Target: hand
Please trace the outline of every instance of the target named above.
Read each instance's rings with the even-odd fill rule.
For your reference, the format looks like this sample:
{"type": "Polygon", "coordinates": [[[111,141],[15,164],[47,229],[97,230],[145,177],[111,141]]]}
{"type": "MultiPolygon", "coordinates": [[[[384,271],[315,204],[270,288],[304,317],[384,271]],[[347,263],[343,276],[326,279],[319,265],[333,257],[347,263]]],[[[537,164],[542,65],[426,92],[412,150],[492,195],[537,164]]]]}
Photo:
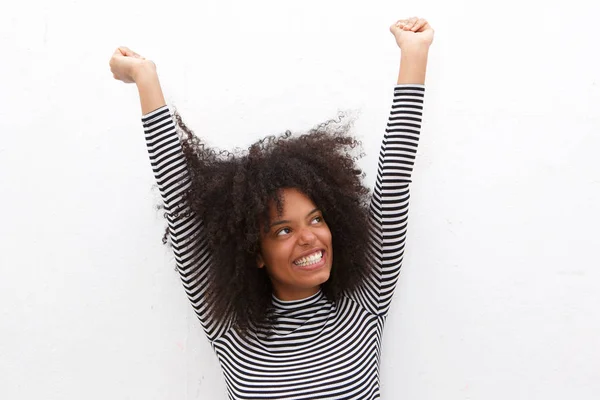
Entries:
{"type": "Polygon", "coordinates": [[[412,18],[399,20],[390,27],[390,31],[395,37],[397,43],[401,50],[427,50],[433,41],[434,31],[426,20],[421,18],[413,17],[412,18]]]}
{"type": "Polygon", "coordinates": [[[126,47],[119,47],[113,54],[109,63],[114,78],[125,83],[134,83],[140,71],[147,69],[154,71],[156,67],[152,61],[148,60],[126,47]]]}

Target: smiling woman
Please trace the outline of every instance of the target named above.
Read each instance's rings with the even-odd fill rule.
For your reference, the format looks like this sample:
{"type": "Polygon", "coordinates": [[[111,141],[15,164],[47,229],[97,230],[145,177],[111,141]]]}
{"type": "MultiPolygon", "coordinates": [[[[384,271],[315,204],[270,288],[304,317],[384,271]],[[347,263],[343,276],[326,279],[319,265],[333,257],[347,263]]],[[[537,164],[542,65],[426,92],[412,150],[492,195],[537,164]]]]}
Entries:
{"type": "Polygon", "coordinates": [[[271,222],[261,237],[260,244],[260,251],[257,256],[257,261],[260,268],[266,267],[272,284],[275,296],[282,300],[296,300],[312,296],[320,290],[321,285],[329,280],[332,264],[333,254],[332,237],[331,232],[320,211],[309,197],[297,189],[291,188],[285,188],[280,191],[283,208],[283,212],[279,213],[273,204],[269,210],[271,222]]]}
{"type": "Polygon", "coordinates": [[[184,287],[220,362],[226,381],[230,399],[379,399],[379,364],[382,332],[403,259],[411,177],[420,132],[427,56],[434,32],[425,19],[413,18],[396,22],[389,28],[401,50],[401,65],[387,127],[382,142],[375,190],[371,196],[362,183],[362,172],[356,167],[353,154],[358,142],[348,134],[348,126],[328,122],[297,138],[288,133],[260,141],[241,154],[218,153],[199,140],[176,113],[174,119],[165,103],[154,64],[126,48],[119,48],[110,60],[114,78],[138,85],[147,144],[153,171],[162,195],[168,223],[168,232],[184,287]]]}

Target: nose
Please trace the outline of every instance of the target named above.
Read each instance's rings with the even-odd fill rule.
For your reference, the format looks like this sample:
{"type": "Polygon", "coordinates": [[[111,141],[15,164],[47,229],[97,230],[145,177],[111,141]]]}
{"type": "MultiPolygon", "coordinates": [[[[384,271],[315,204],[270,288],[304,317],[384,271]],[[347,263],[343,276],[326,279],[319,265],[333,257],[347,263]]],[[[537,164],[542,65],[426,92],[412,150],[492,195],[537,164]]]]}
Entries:
{"type": "Polygon", "coordinates": [[[299,244],[303,246],[309,245],[313,244],[316,240],[317,238],[316,236],[309,227],[305,227],[300,233],[299,238],[299,244]]]}

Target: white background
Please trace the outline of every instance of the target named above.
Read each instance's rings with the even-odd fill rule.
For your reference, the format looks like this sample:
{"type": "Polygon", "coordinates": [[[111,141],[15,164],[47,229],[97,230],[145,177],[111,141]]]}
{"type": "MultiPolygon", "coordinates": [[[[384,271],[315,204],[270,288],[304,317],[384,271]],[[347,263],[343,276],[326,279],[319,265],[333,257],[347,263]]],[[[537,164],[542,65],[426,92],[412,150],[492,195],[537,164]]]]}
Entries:
{"type": "Polygon", "coordinates": [[[225,387],[219,366],[183,293],[169,249],[160,243],[164,227],[143,140],[136,89],[113,80],[107,63],[116,46],[126,45],[156,62],[169,104],[177,106],[191,127],[215,146],[244,146],[268,134],[307,129],[345,109],[357,112],[356,134],[362,138],[367,156],[361,160],[370,186],[375,178],[376,158],[397,74],[399,52],[387,26],[400,17],[418,15],[428,18],[436,30],[428,71],[425,119],[412,192],[408,247],[404,267],[384,337],[381,390],[385,399],[600,399],[600,233],[600,111],[599,6],[587,1],[374,1],[370,2],[326,1],[123,1],[37,0],[4,4],[0,21],[0,399],[226,399],[225,387]]]}

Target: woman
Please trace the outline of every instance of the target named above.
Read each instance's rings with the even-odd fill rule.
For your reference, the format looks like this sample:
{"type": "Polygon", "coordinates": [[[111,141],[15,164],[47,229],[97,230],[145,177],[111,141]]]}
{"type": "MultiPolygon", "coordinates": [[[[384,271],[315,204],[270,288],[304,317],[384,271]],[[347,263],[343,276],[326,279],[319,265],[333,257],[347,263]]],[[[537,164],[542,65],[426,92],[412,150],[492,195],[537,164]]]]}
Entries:
{"type": "Polygon", "coordinates": [[[217,153],[204,145],[183,123],[177,114],[174,119],[165,104],[154,64],[126,48],[118,48],[109,62],[115,78],[138,86],[149,154],[168,220],[168,232],[184,287],[222,366],[230,399],[379,399],[379,365],[382,331],[403,258],[410,182],[420,129],[428,51],[434,32],[424,19],[413,18],[396,22],[389,28],[401,50],[400,69],[389,121],[382,143],[375,190],[369,199],[351,152],[357,143],[342,126],[326,123],[299,137],[268,138],[253,145],[242,155],[217,153]],[[176,126],[184,137],[177,137],[176,126]]]}

